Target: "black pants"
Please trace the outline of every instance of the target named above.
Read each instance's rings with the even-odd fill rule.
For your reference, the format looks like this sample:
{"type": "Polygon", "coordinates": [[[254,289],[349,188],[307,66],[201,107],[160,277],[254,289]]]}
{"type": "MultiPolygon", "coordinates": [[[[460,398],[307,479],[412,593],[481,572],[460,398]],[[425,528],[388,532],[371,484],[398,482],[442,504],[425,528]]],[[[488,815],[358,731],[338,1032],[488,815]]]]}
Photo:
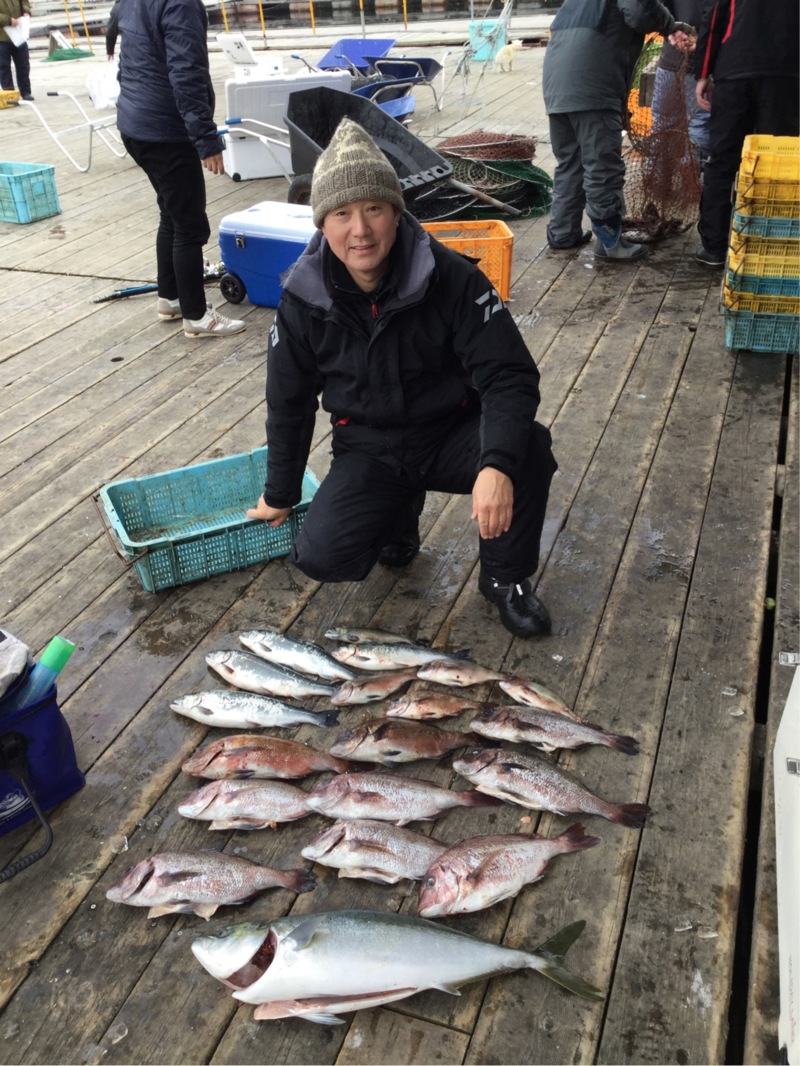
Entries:
{"type": "Polygon", "coordinates": [[[210,236],[210,228],[206,212],[206,193],[202,165],[196,150],[190,142],[143,142],[123,135],[122,140],[129,154],[144,171],[156,192],[160,217],[156,246],[158,295],[171,300],[179,299],[183,317],[195,320],[202,318],[206,312],[203,248],[210,236]]]}
{"type": "Polygon", "coordinates": [[[31,96],[30,67],[30,60],[28,43],[16,46],[9,41],[0,41],[0,87],[4,90],[13,90],[15,86],[12,74],[12,60],[16,71],[17,89],[22,97],[31,96]]]}
{"type": "MultiPolygon", "coordinates": [[[[426,490],[470,495],[477,475],[480,452],[480,412],[454,425],[427,460],[412,470],[392,458],[390,451],[382,458],[374,447],[363,450],[347,446],[348,427],[336,428],[332,467],[312,500],[290,558],[307,576],[327,582],[364,580],[374,566],[383,547],[396,540],[420,505],[420,493],[426,490]]],[[[538,566],[540,541],[551,480],[557,466],[552,454],[550,432],[538,423],[532,423],[525,464],[526,475],[514,485],[514,506],[511,526],[505,534],[493,539],[479,541],[481,566],[503,583],[521,581],[533,574],[538,566]]],[[[363,427],[354,428],[354,432],[363,433],[363,427]]]]}
{"type": "Polygon", "coordinates": [[[732,187],[740,162],[745,136],[756,133],[783,136],[797,136],[799,131],[798,78],[760,77],[722,80],[714,84],[710,124],[710,157],[704,167],[703,184],[698,230],[707,251],[724,257],[728,245],[732,206],[732,187]]]}

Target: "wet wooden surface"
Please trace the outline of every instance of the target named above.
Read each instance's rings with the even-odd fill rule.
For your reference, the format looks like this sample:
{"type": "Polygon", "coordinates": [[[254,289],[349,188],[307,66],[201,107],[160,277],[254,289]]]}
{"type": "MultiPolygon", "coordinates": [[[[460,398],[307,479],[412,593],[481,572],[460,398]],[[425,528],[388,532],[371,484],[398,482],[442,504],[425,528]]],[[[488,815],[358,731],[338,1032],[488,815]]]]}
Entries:
{"type": "MultiPolygon", "coordinates": [[[[188,341],[178,327],[155,320],[153,295],[98,304],[92,299],[153,278],[154,203],[144,175],[97,143],[88,174],[72,168],[31,110],[3,111],[0,139],[3,160],[54,164],[63,214],[28,225],[0,224],[3,342],[0,354],[0,575],[4,624],[38,652],[55,632],[78,644],[58,687],[88,785],[53,813],[55,842],[47,857],[0,888],[5,931],[0,955],[0,1032],[7,1063],[368,1063],[726,1062],[730,1015],[746,1014],[746,1061],[778,1062],[771,776],[762,772],[792,675],[777,653],[797,648],[797,360],[726,350],[715,275],[694,264],[692,232],[664,242],[640,265],[597,264],[588,248],[570,255],[547,250],[544,219],[515,221],[511,310],[542,373],[542,420],[551,427],[560,468],[551,492],[537,589],[555,618],[553,636],[536,642],[513,640],[477,592],[476,550],[468,500],[431,493],[422,516],[423,552],[403,573],[377,567],[361,585],[318,585],[280,560],[151,595],[110,549],[91,498],[103,485],[262,446],[264,354],[272,310],[241,303],[248,331],[221,341],[188,341]],[[608,800],[649,803],[653,811],[641,832],[587,816],[587,831],[603,838],[600,847],[556,860],[543,880],[491,909],[447,922],[494,942],[532,949],[568,921],[586,919],[586,930],[568,956],[571,968],[605,990],[605,1003],[587,1005],[533,974],[518,973],[471,985],[458,998],[436,991],[351,1016],[332,1029],[297,1020],[259,1023],[199,966],[188,947],[195,934],[239,920],[358,906],[415,913],[416,889],[340,879],[317,865],[318,888],[306,896],[273,889],[245,908],[225,908],[207,924],[195,916],[147,920],[145,912],[107,902],[104,893],[129,865],[156,851],[219,848],[284,868],[302,863],[300,848],[327,821],[316,814],[273,831],[216,833],[177,814],[177,805],[199,783],[179,769],[208,731],[168,710],[175,695],[219,686],[204,665],[206,651],[235,646],[241,630],[267,627],[318,640],[332,624],[379,625],[447,647],[468,647],[482,665],[539,680],[605,729],[637,736],[642,752],[630,758],[604,748],[574,752],[559,760],[608,800]],[[745,851],[746,835],[756,833],[762,805],[760,849],[745,851]]],[[[542,49],[527,48],[505,76],[474,63],[467,98],[454,82],[438,115],[423,89],[411,131],[426,142],[478,128],[540,136],[536,163],[553,172],[541,97],[542,49]]],[[[473,834],[534,829],[555,836],[568,822],[508,806],[453,810],[426,831],[447,843],[473,834]]],[[[33,93],[54,130],[76,121],[69,101],[45,96],[50,87],[71,88],[85,101],[84,81],[95,60],[45,65],[34,56],[33,93]]],[[[213,243],[221,217],[258,201],[285,199],[286,181],[207,179],[213,243]]],[[[0,864],[14,860],[37,841],[28,828],[0,837],[0,864]]],[[[447,761],[412,765],[411,772],[445,785],[464,786],[447,761]]],[[[329,462],[327,425],[320,419],[309,466],[321,478],[329,462]]],[[[293,734],[323,748],[339,731],[304,726],[293,734]]],[[[380,712],[374,705],[343,710],[345,728],[380,712]]],[[[211,63],[221,101],[228,61],[214,53],[211,63]]]]}

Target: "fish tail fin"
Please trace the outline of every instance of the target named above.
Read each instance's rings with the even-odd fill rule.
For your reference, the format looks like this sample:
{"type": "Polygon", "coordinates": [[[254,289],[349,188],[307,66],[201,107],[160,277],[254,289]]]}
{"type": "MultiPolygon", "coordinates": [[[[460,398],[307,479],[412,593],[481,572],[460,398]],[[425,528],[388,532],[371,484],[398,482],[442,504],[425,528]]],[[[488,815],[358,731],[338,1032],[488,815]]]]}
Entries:
{"type": "Polygon", "coordinates": [[[593,836],[586,835],[584,825],[580,823],[575,823],[559,835],[556,839],[562,842],[565,846],[565,850],[574,851],[584,850],[592,847],[601,842],[601,838],[593,836]]]}
{"type": "Polygon", "coordinates": [[[283,877],[283,883],[286,888],[290,890],[301,894],[309,892],[315,889],[317,882],[315,874],[309,869],[304,867],[285,871],[282,871],[283,877]]]}
{"type": "Polygon", "coordinates": [[[582,920],[566,925],[532,953],[536,961],[530,966],[571,993],[590,1000],[604,1000],[604,993],[593,985],[569,971],[564,964],[566,953],[582,932],[586,923],[582,920]]]}
{"type": "Polygon", "coordinates": [[[324,713],[315,713],[314,718],[315,724],[318,724],[322,727],[328,728],[336,726],[338,723],[338,712],[328,712],[324,713]]]}
{"type": "Polygon", "coordinates": [[[469,662],[473,661],[471,655],[471,650],[466,648],[456,649],[456,650],[447,652],[447,656],[450,658],[469,662]]]}
{"type": "Polygon", "coordinates": [[[634,737],[614,734],[605,734],[605,745],[617,751],[629,755],[635,755],[639,753],[639,743],[634,737]]]}
{"type": "Polygon", "coordinates": [[[614,821],[624,826],[632,828],[640,828],[644,825],[645,819],[651,808],[647,804],[635,803],[622,804],[612,805],[609,816],[614,821]]]}

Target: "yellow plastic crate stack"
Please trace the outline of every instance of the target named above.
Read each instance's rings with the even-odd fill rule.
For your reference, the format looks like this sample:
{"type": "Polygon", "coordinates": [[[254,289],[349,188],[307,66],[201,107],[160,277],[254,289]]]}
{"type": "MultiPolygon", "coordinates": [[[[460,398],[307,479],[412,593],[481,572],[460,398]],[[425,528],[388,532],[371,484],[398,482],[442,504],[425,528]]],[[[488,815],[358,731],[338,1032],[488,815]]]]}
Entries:
{"type": "Polygon", "coordinates": [[[736,196],[723,291],[727,348],[771,352],[796,352],[800,343],[800,138],[753,135],[746,138],[736,185],[736,196]]]}

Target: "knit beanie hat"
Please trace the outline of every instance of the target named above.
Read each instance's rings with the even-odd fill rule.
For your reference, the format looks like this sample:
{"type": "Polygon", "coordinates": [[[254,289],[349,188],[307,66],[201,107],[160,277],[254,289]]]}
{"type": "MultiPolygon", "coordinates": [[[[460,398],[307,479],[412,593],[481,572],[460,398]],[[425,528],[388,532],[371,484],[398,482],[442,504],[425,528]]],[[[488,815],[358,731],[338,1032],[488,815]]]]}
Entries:
{"type": "Polygon", "coordinates": [[[318,158],[313,172],[310,198],[315,226],[319,228],[328,212],[349,203],[360,200],[377,200],[389,202],[402,212],[405,208],[400,182],[394,168],[366,131],[356,122],[348,118],[342,118],[327,147],[318,158]]]}

